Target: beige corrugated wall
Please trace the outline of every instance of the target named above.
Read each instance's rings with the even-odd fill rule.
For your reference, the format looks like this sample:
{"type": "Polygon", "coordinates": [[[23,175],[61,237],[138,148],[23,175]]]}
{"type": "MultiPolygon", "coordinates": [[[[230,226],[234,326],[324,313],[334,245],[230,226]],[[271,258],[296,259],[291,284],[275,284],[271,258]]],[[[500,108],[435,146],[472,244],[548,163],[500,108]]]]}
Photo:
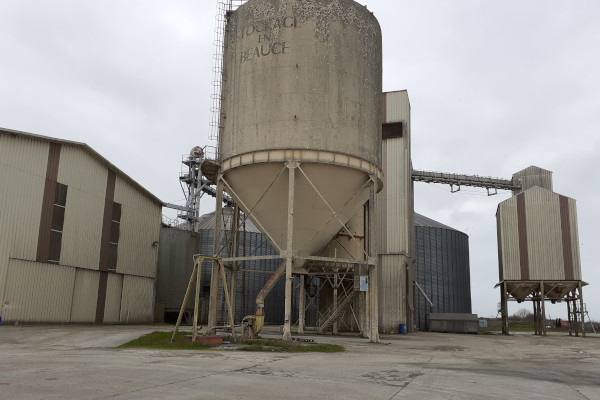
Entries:
{"type": "Polygon", "coordinates": [[[576,200],[569,198],[568,201],[568,205],[570,217],[571,245],[573,250],[572,255],[574,270],[574,280],[582,280],[581,265],[579,246],[578,226],[578,222],[576,204],[576,200]]]}
{"type": "MultiPolygon", "coordinates": [[[[42,322],[94,322],[96,309],[100,273],[98,269],[107,175],[107,167],[82,147],[61,142],[60,160],[57,181],[68,186],[67,200],[62,240],[60,265],[35,262],[50,141],[25,135],[0,133],[0,233],[0,302],[3,321],[42,322]]],[[[118,175],[114,199],[123,205],[122,225],[117,274],[109,272],[104,322],[117,323],[121,320],[123,296],[126,309],[136,322],[150,322],[156,270],[157,247],[150,246],[159,236],[161,206],[118,175]],[[123,291],[124,279],[133,292],[123,291]],[[122,274],[142,275],[130,279],[122,274]]]]}
{"type": "Polygon", "coordinates": [[[384,176],[384,189],[377,195],[377,240],[380,266],[379,283],[379,326],[381,332],[397,332],[399,323],[406,323],[409,330],[413,324],[406,312],[414,310],[412,284],[406,285],[407,280],[412,283],[414,272],[411,258],[414,246],[414,213],[410,135],[410,106],[407,91],[384,93],[384,123],[403,122],[402,137],[385,139],[382,143],[382,160],[384,176]]]}
{"type": "MultiPolygon", "coordinates": [[[[49,144],[32,139],[26,140],[7,134],[0,134],[0,241],[0,306],[8,312],[13,305],[3,305],[6,300],[5,292],[7,285],[9,262],[9,257],[24,259],[35,259],[37,250],[37,242],[41,211],[41,198],[43,194],[49,148],[49,144]]],[[[4,319],[6,314],[0,309],[4,319]]]]}
{"type": "Polygon", "coordinates": [[[99,266],[100,247],[107,175],[107,168],[82,149],[72,146],[62,146],[57,181],[68,186],[61,252],[61,264],[76,266],[82,268],[98,270],[99,266]]]}
{"type": "Polygon", "coordinates": [[[131,276],[123,276],[123,290],[120,314],[120,322],[125,324],[134,323],[140,323],[147,322],[152,320],[152,310],[154,283],[154,279],[131,276]]]}
{"type": "Polygon", "coordinates": [[[155,277],[156,273],[158,253],[158,247],[153,247],[152,243],[159,240],[161,213],[161,208],[121,178],[117,177],[115,188],[115,194],[114,201],[122,204],[122,210],[120,230],[120,237],[118,247],[117,272],[127,274],[149,277],[155,277]]]}
{"type": "Polygon", "coordinates": [[[500,246],[499,250],[503,268],[503,280],[521,280],[520,263],[519,238],[518,233],[517,202],[516,197],[512,197],[501,203],[498,208],[497,221],[499,228],[498,232],[500,236],[499,241],[500,246]]]}
{"type": "Polygon", "coordinates": [[[14,259],[10,259],[7,277],[7,284],[4,300],[9,302],[8,307],[4,307],[3,318],[9,321],[48,322],[69,322],[70,318],[75,270],[74,268],[14,259]]]}
{"type": "Polygon", "coordinates": [[[75,277],[73,292],[73,299],[71,307],[71,318],[70,322],[77,323],[91,323],[95,322],[95,318],[99,280],[100,272],[81,269],[77,269],[75,277]]]}
{"type": "MultiPolygon", "coordinates": [[[[565,280],[565,261],[563,253],[563,247],[560,202],[560,195],[540,187],[534,187],[523,192],[526,227],[526,242],[529,280],[565,280]]],[[[525,245],[519,237],[517,197],[515,196],[499,204],[497,218],[500,247],[499,251],[504,280],[522,280],[520,252],[525,245]]],[[[576,281],[581,279],[581,271],[578,238],[576,203],[574,199],[567,198],[569,215],[570,238],[567,242],[571,244],[572,255],[573,277],[576,281]]]]}
{"type": "Polygon", "coordinates": [[[530,280],[542,280],[546,279],[565,280],[563,257],[559,200],[558,194],[536,187],[525,192],[525,205],[527,224],[527,236],[530,280]]]}

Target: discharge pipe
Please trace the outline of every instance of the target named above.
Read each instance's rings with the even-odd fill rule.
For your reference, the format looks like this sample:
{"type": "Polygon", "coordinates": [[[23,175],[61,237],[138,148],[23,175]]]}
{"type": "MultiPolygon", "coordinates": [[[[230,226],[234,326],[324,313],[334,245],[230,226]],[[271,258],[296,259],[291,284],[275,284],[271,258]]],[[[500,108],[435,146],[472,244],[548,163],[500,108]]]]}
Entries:
{"type": "Polygon", "coordinates": [[[276,270],[268,281],[258,294],[256,300],[256,304],[255,315],[250,315],[243,318],[242,323],[242,337],[249,338],[256,336],[261,330],[264,325],[264,300],[278,281],[286,272],[286,264],[284,260],[277,270],[276,270]]]}

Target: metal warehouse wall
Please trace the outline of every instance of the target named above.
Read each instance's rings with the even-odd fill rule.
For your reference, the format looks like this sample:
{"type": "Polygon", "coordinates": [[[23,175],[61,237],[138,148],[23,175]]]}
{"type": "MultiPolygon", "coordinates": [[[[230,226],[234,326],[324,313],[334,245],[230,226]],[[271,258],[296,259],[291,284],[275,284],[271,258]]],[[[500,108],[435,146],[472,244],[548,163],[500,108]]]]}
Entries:
{"type": "Polygon", "coordinates": [[[407,324],[408,331],[413,331],[414,316],[409,312],[413,303],[412,285],[406,284],[413,281],[414,271],[412,260],[414,256],[414,233],[413,229],[414,207],[412,174],[410,123],[410,105],[407,91],[383,93],[383,132],[390,128],[394,131],[394,136],[382,139],[382,168],[384,172],[384,188],[377,196],[376,212],[377,240],[380,272],[379,277],[379,332],[398,332],[399,323],[407,324]]]}
{"type": "MultiPolygon", "coordinates": [[[[417,281],[421,286],[434,304],[433,313],[471,313],[470,271],[469,258],[468,235],[440,224],[436,226],[419,226],[419,216],[417,215],[415,229],[416,235],[417,281]]],[[[419,330],[427,330],[427,316],[431,311],[428,303],[420,292],[416,293],[416,306],[418,310],[417,323],[419,330]]]]}
{"type": "MultiPolygon", "coordinates": [[[[157,249],[151,245],[158,237],[161,210],[160,201],[146,191],[84,144],[8,130],[0,128],[0,222],[0,298],[2,306],[0,314],[5,322],[97,323],[134,323],[151,321],[157,254],[157,249]],[[113,201],[123,204],[122,208],[116,270],[101,272],[101,249],[103,245],[103,227],[110,226],[110,215],[106,213],[108,178],[112,174],[115,185],[113,201]],[[55,211],[55,189],[58,184],[66,185],[67,191],[62,228],[58,241],[49,239],[56,233],[54,217],[63,213],[55,211]],[[46,243],[61,251],[57,262],[50,262],[46,243]]],[[[104,234],[106,246],[110,235],[104,234]]]]}

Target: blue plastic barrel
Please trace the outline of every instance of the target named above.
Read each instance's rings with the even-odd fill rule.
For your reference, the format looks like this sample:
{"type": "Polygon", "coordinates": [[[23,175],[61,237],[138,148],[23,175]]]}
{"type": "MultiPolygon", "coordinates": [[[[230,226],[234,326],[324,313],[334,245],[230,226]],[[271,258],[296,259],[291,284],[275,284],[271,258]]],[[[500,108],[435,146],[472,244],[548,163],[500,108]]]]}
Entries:
{"type": "Polygon", "coordinates": [[[400,334],[401,334],[405,335],[406,333],[406,324],[399,324],[399,329],[398,327],[399,333],[400,334]]]}

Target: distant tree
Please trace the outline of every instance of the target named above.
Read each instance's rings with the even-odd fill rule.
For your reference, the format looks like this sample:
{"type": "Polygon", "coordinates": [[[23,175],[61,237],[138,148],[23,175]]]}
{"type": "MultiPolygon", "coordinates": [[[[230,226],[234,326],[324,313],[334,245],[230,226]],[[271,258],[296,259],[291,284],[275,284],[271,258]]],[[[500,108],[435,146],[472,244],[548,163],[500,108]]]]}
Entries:
{"type": "Polygon", "coordinates": [[[525,308],[522,308],[516,312],[512,315],[512,319],[517,320],[524,321],[533,320],[533,313],[529,310],[525,308]]]}

